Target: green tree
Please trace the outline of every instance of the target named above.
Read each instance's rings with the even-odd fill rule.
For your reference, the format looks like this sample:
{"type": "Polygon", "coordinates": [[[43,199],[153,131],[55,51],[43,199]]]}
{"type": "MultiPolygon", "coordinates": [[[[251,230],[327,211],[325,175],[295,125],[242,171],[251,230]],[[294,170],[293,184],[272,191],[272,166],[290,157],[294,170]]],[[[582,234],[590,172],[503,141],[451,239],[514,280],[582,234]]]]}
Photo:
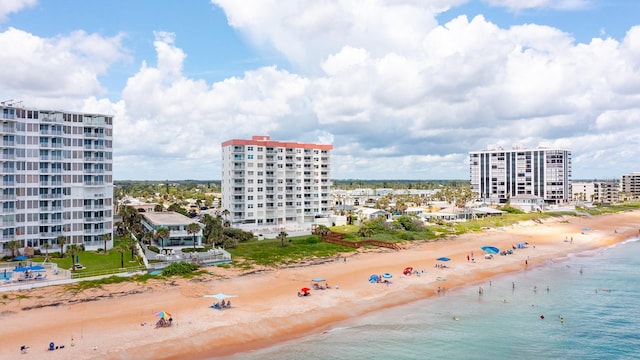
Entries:
{"type": "Polygon", "coordinates": [[[51,246],[47,240],[42,246],[43,249],[45,249],[45,258],[44,262],[47,262],[49,260],[48,251],[51,246]]]}
{"type": "Polygon", "coordinates": [[[200,233],[201,228],[199,224],[194,222],[187,225],[186,228],[187,233],[192,235],[193,239],[193,247],[195,250],[196,246],[196,235],[199,231],[200,233]]]}
{"type": "Polygon", "coordinates": [[[128,251],[127,247],[126,247],[121,244],[117,246],[116,245],[115,249],[120,255],[121,264],[121,268],[124,268],[124,254],[128,251]]]}
{"type": "Polygon", "coordinates": [[[285,247],[285,241],[288,235],[285,231],[281,231],[277,236],[277,240],[278,238],[281,242],[281,247],[285,247]]]}
{"type": "Polygon", "coordinates": [[[78,248],[76,244],[69,244],[67,247],[67,252],[70,254],[71,258],[71,262],[72,266],[71,271],[74,272],[75,272],[75,266],[76,262],[75,257],[79,249],[78,248]]]}
{"type": "Polygon", "coordinates": [[[60,257],[62,257],[65,251],[64,247],[67,242],[67,240],[66,236],[62,235],[60,235],[56,237],[56,242],[60,248],[60,257]]]}
{"type": "Polygon", "coordinates": [[[135,252],[137,248],[137,241],[131,237],[127,237],[125,241],[125,246],[129,251],[130,249],[131,257],[131,261],[133,261],[135,256],[135,252]]]}
{"type": "Polygon", "coordinates": [[[15,240],[12,240],[7,243],[7,247],[11,250],[13,258],[14,257],[19,255],[20,244],[21,243],[15,240]]]}
{"type": "Polygon", "coordinates": [[[106,233],[102,236],[104,243],[104,253],[106,254],[108,253],[107,246],[108,243],[111,239],[111,233],[106,233]]]}
{"type": "Polygon", "coordinates": [[[170,237],[170,232],[168,228],[164,227],[161,227],[155,231],[154,238],[155,241],[160,243],[162,248],[163,250],[164,248],[165,240],[170,237]]]}

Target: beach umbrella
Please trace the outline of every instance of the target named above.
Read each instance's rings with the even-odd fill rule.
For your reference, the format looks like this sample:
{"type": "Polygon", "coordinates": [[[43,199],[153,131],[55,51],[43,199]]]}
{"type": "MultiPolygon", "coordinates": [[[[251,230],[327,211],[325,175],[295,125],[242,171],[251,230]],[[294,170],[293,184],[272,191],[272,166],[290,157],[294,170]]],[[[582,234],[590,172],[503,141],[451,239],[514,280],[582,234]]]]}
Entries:
{"type": "Polygon", "coordinates": [[[219,294],[205,295],[202,297],[209,298],[214,298],[218,300],[225,300],[223,299],[238,297],[235,295],[229,295],[222,293],[217,293],[219,294]]]}
{"type": "Polygon", "coordinates": [[[392,274],[388,273],[384,273],[382,276],[382,277],[387,279],[392,278],[392,274]]]}
{"type": "Polygon", "coordinates": [[[312,281],[313,282],[322,282],[326,281],[325,279],[320,277],[315,277],[317,278],[313,278],[312,281]]]}
{"type": "Polygon", "coordinates": [[[300,290],[304,293],[308,293],[311,289],[307,287],[304,287],[300,290]]]}
{"type": "Polygon", "coordinates": [[[499,253],[499,249],[497,247],[491,246],[482,246],[481,249],[487,253],[490,254],[497,254],[499,253]]]}
{"type": "Polygon", "coordinates": [[[584,231],[588,231],[591,229],[589,227],[585,227],[581,229],[584,231]]]}
{"type": "Polygon", "coordinates": [[[369,282],[377,282],[379,280],[379,276],[376,274],[372,274],[369,278],[369,282]]]}
{"type": "Polygon", "coordinates": [[[450,258],[446,257],[440,257],[435,260],[446,262],[451,260],[450,258]]]}
{"type": "Polygon", "coordinates": [[[161,312],[157,312],[155,315],[160,317],[163,318],[167,319],[172,317],[173,316],[169,313],[165,311],[159,311],[161,312]]]}
{"type": "Polygon", "coordinates": [[[28,259],[28,257],[24,255],[19,255],[21,256],[17,256],[12,259],[15,261],[23,261],[28,259]]]}

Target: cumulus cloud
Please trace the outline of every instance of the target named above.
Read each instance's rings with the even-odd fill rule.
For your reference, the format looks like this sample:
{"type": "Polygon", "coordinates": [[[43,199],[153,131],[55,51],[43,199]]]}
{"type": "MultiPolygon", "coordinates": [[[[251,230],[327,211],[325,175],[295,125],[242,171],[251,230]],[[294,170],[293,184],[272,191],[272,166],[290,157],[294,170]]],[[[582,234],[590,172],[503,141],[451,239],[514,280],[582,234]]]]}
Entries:
{"type": "MultiPolygon", "coordinates": [[[[220,179],[220,144],[226,140],[268,134],[275,140],[334,144],[332,178],[396,178],[423,179],[468,177],[468,152],[494,144],[509,148],[516,143],[535,148],[540,142],[573,150],[574,177],[618,177],[610,171],[613,162],[622,173],[637,171],[638,135],[628,130],[640,127],[640,27],[632,27],[623,39],[595,38],[588,43],[578,43],[564,30],[530,23],[501,28],[481,15],[470,18],[463,15],[439,24],[437,15],[465,1],[327,0],[310,4],[301,0],[260,0],[248,6],[232,0],[212,0],[226,12],[229,24],[266,50],[281,52],[292,65],[292,70],[271,66],[247,70],[241,75],[210,84],[182,71],[189,55],[177,45],[177,35],[159,30],[154,35],[155,59],[145,59],[128,80],[117,101],[102,100],[99,75],[108,72],[111,65],[126,56],[118,36],[107,38],[79,32],[46,40],[13,28],[0,34],[0,45],[11,48],[19,41],[27,55],[6,51],[0,55],[0,92],[16,89],[32,98],[75,98],[73,109],[114,115],[115,179],[220,179]],[[45,57],[55,49],[55,58],[45,57]]],[[[520,1],[531,6],[546,7],[552,2],[520,1]]],[[[515,2],[493,1],[495,6],[514,6],[515,2]]],[[[586,2],[559,1],[566,7],[586,2]]]]}
{"type": "Polygon", "coordinates": [[[0,21],[4,21],[9,14],[18,12],[24,9],[35,6],[37,4],[37,0],[3,0],[0,4],[0,21]]]}
{"type": "Polygon", "coordinates": [[[98,77],[106,73],[110,65],[126,57],[121,47],[121,35],[108,37],[77,31],[65,36],[60,35],[52,38],[43,38],[15,28],[10,28],[0,34],[0,46],[3,50],[0,54],[0,79],[0,93],[10,93],[15,98],[29,99],[31,103],[43,106],[55,104],[55,108],[60,108],[61,99],[66,99],[77,104],[77,100],[73,100],[101,94],[105,91],[100,84],[98,77]]]}

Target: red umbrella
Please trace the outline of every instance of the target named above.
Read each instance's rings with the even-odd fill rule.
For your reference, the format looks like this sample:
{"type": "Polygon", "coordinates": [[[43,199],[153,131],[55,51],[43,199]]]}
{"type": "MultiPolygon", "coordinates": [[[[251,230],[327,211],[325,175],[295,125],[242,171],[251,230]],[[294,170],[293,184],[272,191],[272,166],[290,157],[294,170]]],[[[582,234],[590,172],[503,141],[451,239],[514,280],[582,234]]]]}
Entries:
{"type": "Polygon", "coordinates": [[[305,287],[300,290],[305,293],[306,293],[310,291],[312,289],[305,287]]]}

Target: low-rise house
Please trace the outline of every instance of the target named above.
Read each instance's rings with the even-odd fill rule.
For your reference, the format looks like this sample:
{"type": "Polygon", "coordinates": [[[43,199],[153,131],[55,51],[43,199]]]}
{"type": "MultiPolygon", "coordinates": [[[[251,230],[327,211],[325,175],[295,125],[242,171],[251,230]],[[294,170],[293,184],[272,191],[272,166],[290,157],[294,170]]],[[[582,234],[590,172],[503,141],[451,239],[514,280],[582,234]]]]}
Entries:
{"type": "Polygon", "coordinates": [[[511,198],[509,202],[511,207],[521,210],[525,212],[538,212],[543,211],[544,205],[544,200],[542,197],[533,195],[519,195],[511,198]]]}
{"type": "Polygon", "coordinates": [[[169,238],[158,244],[164,247],[170,246],[181,247],[194,246],[194,236],[195,238],[195,246],[202,246],[202,225],[198,223],[196,224],[200,225],[200,230],[194,234],[188,233],[186,229],[189,224],[194,223],[192,219],[175,212],[142,212],[142,225],[149,231],[154,233],[161,228],[168,228],[170,233],[169,238]]]}

